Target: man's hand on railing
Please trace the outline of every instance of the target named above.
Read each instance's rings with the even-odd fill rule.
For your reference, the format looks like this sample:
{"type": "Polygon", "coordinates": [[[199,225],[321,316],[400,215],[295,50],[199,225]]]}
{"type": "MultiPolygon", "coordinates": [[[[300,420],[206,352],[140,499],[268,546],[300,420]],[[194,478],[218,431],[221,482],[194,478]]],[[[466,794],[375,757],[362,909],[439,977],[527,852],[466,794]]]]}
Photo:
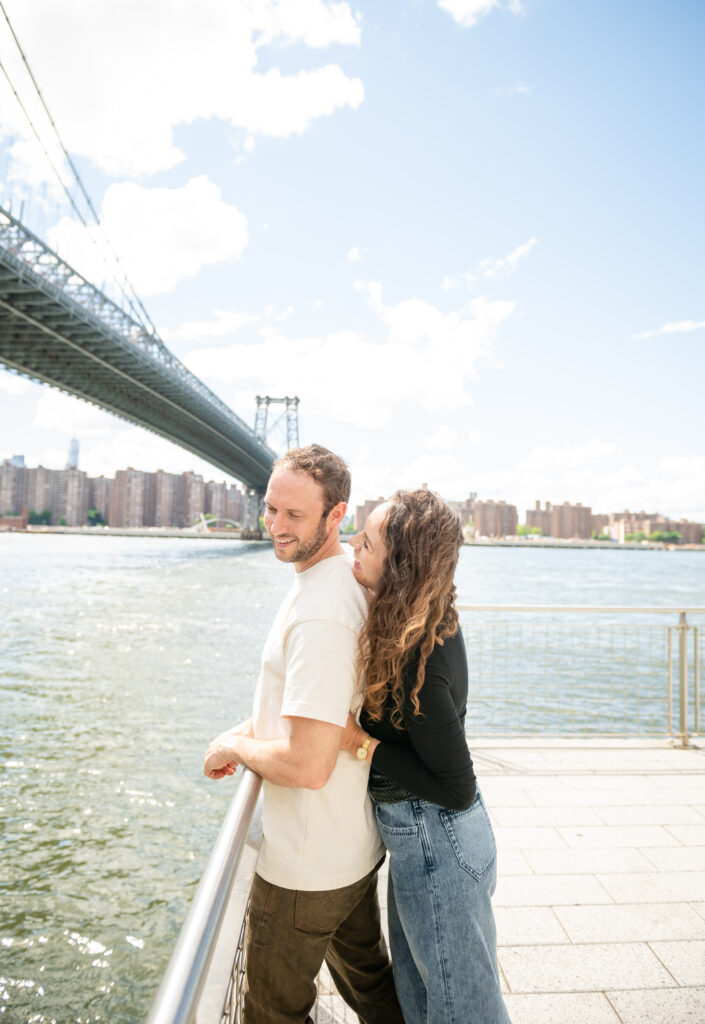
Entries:
{"type": "Polygon", "coordinates": [[[247,719],[216,737],[210,744],[205,755],[204,766],[204,774],[211,779],[217,780],[234,775],[239,763],[234,754],[232,740],[235,735],[253,736],[252,719],[247,719]]]}
{"type": "Polygon", "coordinates": [[[206,754],[204,772],[209,778],[218,779],[234,774],[238,764],[247,767],[264,779],[277,785],[295,788],[320,789],[326,784],[336,765],[339,751],[342,728],[332,723],[295,716],[288,716],[291,728],[290,735],[264,739],[255,737],[241,726],[223,733],[212,741],[206,754]]]}

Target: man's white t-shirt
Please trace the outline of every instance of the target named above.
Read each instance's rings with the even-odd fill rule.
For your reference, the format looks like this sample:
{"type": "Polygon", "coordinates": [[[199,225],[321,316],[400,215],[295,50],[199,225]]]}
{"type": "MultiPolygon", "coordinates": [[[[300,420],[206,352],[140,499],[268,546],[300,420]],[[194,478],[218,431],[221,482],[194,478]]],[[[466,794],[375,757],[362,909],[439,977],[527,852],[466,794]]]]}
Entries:
{"type": "MultiPolygon", "coordinates": [[[[329,557],[296,575],[293,586],[282,603],[265,644],[253,708],[254,737],[268,739],[290,736],[289,716],[315,719],[344,727],[357,693],[355,665],[358,635],[368,610],[363,590],[353,576],[349,559],[343,555],[329,557]]],[[[263,841],[256,872],[269,883],[293,890],[330,890],[352,884],[371,871],[384,854],[367,789],[369,768],[341,750],[335,767],[326,785],[319,790],[285,787],[266,781],[263,785],[263,841]]]]}

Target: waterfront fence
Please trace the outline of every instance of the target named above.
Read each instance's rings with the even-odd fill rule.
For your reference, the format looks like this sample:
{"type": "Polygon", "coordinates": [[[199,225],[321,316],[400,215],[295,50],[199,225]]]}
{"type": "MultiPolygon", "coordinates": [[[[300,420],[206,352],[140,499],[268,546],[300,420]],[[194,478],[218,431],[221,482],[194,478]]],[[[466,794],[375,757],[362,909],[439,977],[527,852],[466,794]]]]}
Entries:
{"type": "MultiPolygon", "coordinates": [[[[568,734],[590,736],[658,735],[675,737],[686,746],[690,735],[699,735],[702,710],[703,632],[705,608],[642,608],[470,605],[458,605],[468,655],[469,689],[466,731],[472,735],[568,734]]],[[[242,988],[244,977],[244,928],[260,837],[255,813],[262,779],[244,770],[151,1011],[147,1024],[242,1024],[242,988]]],[[[312,1015],[317,1024],[355,1020],[323,971],[318,983],[319,995],[312,1015]]]]}
{"type": "Polygon", "coordinates": [[[468,656],[469,684],[466,729],[469,735],[522,735],[563,734],[589,736],[676,736],[683,745],[701,730],[703,699],[700,684],[705,660],[702,639],[705,608],[656,608],[465,605],[458,606],[468,656]]]}

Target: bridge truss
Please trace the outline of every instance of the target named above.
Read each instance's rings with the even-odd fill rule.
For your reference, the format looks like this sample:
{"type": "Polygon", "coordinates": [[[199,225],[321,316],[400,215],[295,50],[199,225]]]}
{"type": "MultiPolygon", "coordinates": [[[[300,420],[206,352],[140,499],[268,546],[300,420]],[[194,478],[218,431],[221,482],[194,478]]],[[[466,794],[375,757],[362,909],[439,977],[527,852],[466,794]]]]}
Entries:
{"type": "Polygon", "coordinates": [[[90,283],[4,209],[0,208],[0,365],[37,381],[49,384],[110,411],[177,444],[242,481],[253,494],[262,494],[276,453],[255,432],[176,358],[158,337],[90,283]]]}

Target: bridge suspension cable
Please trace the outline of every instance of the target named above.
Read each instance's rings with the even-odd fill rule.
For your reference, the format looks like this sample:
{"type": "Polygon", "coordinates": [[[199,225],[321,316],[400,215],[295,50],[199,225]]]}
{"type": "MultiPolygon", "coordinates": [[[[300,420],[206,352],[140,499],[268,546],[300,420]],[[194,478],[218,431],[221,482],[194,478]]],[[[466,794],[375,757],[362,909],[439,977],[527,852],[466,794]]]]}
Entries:
{"type": "MultiPolygon", "coordinates": [[[[2,1],[0,0],[0,8],[25,67],[75,180],[121,276],[122,281],[111,271],[114,280],[137,320],[141,322],[147,332],[156,335],[156,329],[136,291],[129,279],[104,229],[97,212],[75,164],[65,145],[35,77],[2,1]]],[[[0,58],[0,67],[32,131],[78,218],[84,227],[95,249],[105,262],[105,258],[90,230],[89,225],[49,152],[27,109],[14,85],[4,64],[0,58]]]]}

